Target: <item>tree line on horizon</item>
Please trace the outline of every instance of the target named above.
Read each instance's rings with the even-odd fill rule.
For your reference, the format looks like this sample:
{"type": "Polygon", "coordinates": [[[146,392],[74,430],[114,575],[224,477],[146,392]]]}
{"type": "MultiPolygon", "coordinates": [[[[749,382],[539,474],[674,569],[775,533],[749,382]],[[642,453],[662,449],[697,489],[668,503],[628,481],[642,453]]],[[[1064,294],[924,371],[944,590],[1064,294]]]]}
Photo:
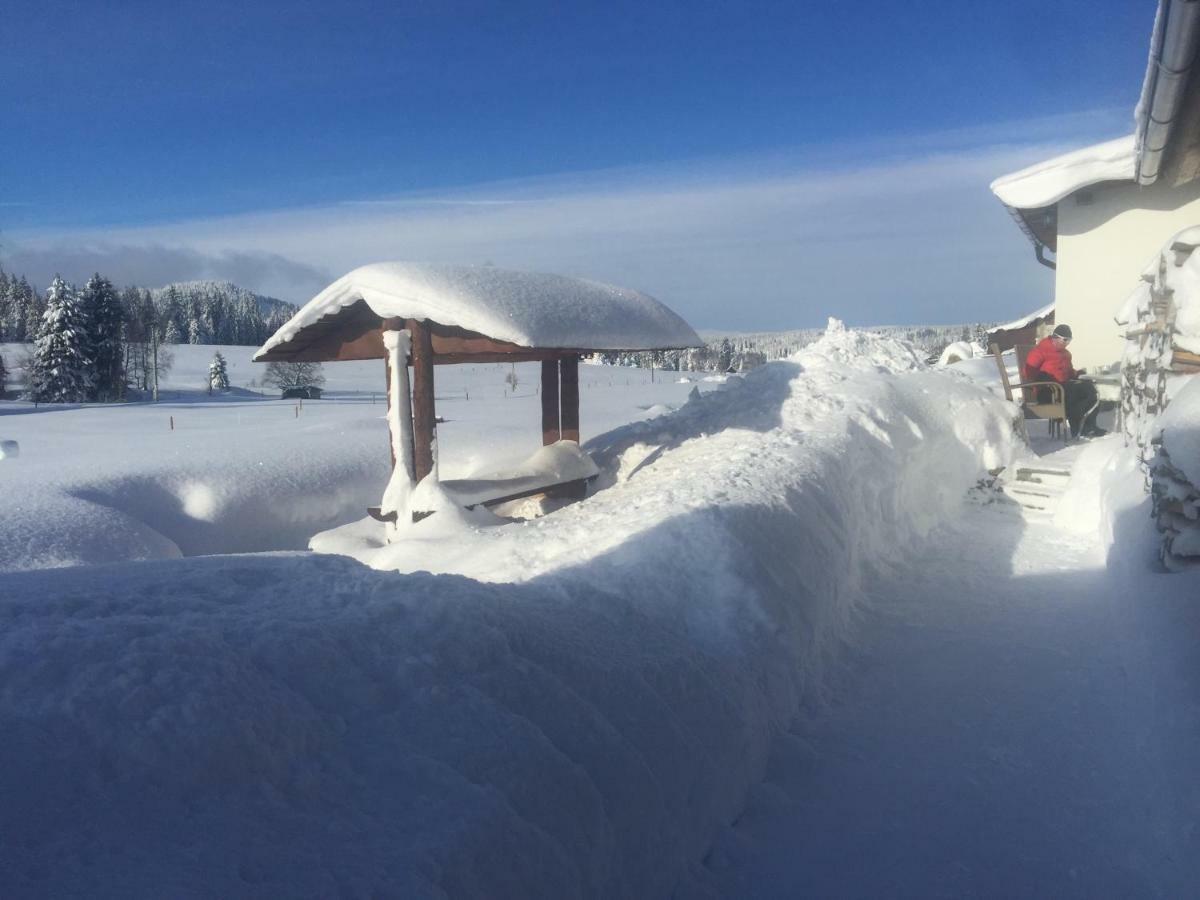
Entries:
{"type": "MultiPolygon", "coordinates": [[[[296,311],[291,304],[259,296],[232,283],[207,281],[172,283],[152,291],[136,285],[117,290],[117,303],[124,308],[125,319],[156,329],[159,342],[165,344],[218,344],[256,346],[262,343],[296,311]]],[[[23,276],[11,275],[0,269],[0,343],[33,343],[37,339],[49,292],[41,293],[23,276]]],[[[77,290],[74,285],[64,282],[73,291],[77,290]]]]}
{"type": "MultiPolygon", "coordinates": [[[[172,356],[164,344],[221,344],[258,346],[289,318],[294,308],[280,301],[269,301],[265,311],[256,295],[229,283],[209,282],[176,283],[154,291],[135,286],[117,289],[110,280],[96,272],[80,290],[57,275],[43,295],[26,279],[0,271],[0,342],[32,344],[26,367],[29,398],[39,402],[115,401],[125,399],[128,388],[153,393],[159,379],[169,368],[172,356]]],[[[0,358],[0,373],[6,367],[0,358]]]]}
{"type": "MultiPolygon", "coordinates": [[[[621,352],[609,351],[597,354],[604,364],[678,371],[746,372],[772,360],[785,359],[817,340],[826,333],[824,328],[711,337],[703,347],[673,350],[621,352]]],[[[928,358],[936,359],[945,347],[956,340],[984,344],[989,325],[982,323],[937,326],[879,326],[866,329],[893,338],[907,341],[928,358]]]]}

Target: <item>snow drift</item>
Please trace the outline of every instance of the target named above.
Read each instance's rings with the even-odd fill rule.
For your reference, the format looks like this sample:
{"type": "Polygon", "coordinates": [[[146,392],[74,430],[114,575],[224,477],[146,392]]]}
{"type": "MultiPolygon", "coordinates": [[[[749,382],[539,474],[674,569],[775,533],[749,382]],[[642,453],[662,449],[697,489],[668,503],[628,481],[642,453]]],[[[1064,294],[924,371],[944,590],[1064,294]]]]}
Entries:
{"type": "Polygon", "coordinates": [[[7,737],[0,745],[0,834],[0,865],[17,893],[62,894],[100,884],[113,893],[571,897],[660,896],[703,887],[700,861],[719,829],[735,817],[763,772],[770,739],[820,687],[829,661],[848,638],[863,571],[898,560],[959,502],[984,469],[1007,462],[1015,441],[1010,408],[964,379],[918,369],[903,351],[835,328],[818,344],[687,403],[677,412],[613,431],[588,445],[609,486],[586,501],[531,523],[482,528],[381,547],[363,525],[328,533],[321,540],[387,571],[379,573],[341,556],[232,557],[16,574],[0,578],[0,715],[7,737]]]}

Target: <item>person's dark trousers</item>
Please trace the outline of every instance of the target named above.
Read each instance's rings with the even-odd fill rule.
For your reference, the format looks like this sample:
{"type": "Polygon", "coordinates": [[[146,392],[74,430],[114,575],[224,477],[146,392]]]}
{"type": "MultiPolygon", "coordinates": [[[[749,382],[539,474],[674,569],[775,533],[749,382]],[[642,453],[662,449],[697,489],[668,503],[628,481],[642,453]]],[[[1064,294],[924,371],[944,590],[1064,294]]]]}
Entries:
{"type": "Polygon", "coordinates": [[[1091,431],[1095,426],[1095,418],[1099,409],[1093,409],[1097,402],[1097,392],[1094,384],[1090,381],[1073,380],[1065,383],[1065,402],[1067,415],[1071,430],[1072,436],[1078,436],[1082,433],[1091,431]],[[1083,420],[1084,415],[1091,411],[1086,420],[1083,420]]]}

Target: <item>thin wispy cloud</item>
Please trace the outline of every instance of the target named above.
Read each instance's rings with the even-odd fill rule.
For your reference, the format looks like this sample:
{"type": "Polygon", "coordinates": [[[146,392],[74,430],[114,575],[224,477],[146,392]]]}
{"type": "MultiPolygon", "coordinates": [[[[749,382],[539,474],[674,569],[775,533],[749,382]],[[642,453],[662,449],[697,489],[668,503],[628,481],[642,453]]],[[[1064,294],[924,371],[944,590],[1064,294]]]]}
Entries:
{"type": "Polygon", "coordinates": [[[347,206],[384,207],[447,206],[500,206],[533,202],[529,200],[505,199],[486,199],[412,198],[349,200],[341,201],[338,205],[347,206]]]}
{"type": "Polygon", "coordinates": [[[556,272],[625,284],[657,295],[700,327],[759,329],[811,326],[832,313],[857,323],[957,321],[1004,318],[1047,302],[1053,282],[1033,260],[1030,247],[986,187],[996,176],[1113,133],[1114,116],[1091,114],[1034,123],[890,142],[887,154],[865,150],[789,161],[781,156],[701,162],[520,180],[422,195],[359,199],[330,205],[140,227],[10,236],[3,261],[6,268],[43,279],[57,270],[76,278],[97,269],[119,280],[153,284],[184,277],[225,277],[257,290],[302,302],[339,274],[367,262],[392,259],[495,265],[556,272]]]}

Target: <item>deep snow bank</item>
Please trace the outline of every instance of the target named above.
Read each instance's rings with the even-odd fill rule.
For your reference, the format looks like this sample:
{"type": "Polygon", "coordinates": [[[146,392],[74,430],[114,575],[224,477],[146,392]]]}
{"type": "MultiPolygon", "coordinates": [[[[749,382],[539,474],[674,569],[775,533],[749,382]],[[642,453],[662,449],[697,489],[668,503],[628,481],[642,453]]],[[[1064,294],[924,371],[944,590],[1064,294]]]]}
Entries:
{"type": "MultiPolygon", "coordinates": [[[[35,458],[36,442],[27,440],[19,464],[0,469],[0,571],[98,564],[114,561],[303,548],[312,531],[352,518],[374,500],[388,468],[386,458],[378,449],[384,429],[381,422],[355,419],[307,425],[299,438],[278,431],[226,428],[171,432],[161,426],[141,443],[154,449],[132,458],[111,451],[124,448],[108,434],[65,436],[77,449],[69,460],[35,458]]],[[[213,411],[175,410],[175,417],[187,423],[208,416],[231,420],[240,412],[231,404],[229,409],[213,411]]],[[[291,406],[272,409],[276,418],[291,420],[291,406]]],[[[36,414],[46,418],[64,416],[57,411],[36,414]]],[[[168,411],[155,412],[165,425],[168,411]]],[[[253,404],[248,419],[263,406],[253,404]]]]}
{"type": "Polygon", "coordinates": [[[20,893],[56,894],[98,883],[117,893],[390,894],[408,896],[667,896],[692,880],[715,833],[741,810],[748,788],[761,778],[770,738],[820,686],[824,665],[846,638],[865,567],[896,561],[961,499],[983,469],[1008,461],[1013,439],[1010,408],[965,380],[908,368],[877,345],[852,361],[842,351],[859,338],[835,333],[790,361],[766,366],[665,416],[616,430],[591,445],[611,485],[589,500],[529,524],[463,530],[381,547],[362,525],[322,536],[382,568],[434,569],[474,576],[378,573],[336,556],[213,559],[11,575],[0,580],[0,717],[7,738],[0,746],[0,833],[22,835],[0,843],[0,865],[20,893]]]}

